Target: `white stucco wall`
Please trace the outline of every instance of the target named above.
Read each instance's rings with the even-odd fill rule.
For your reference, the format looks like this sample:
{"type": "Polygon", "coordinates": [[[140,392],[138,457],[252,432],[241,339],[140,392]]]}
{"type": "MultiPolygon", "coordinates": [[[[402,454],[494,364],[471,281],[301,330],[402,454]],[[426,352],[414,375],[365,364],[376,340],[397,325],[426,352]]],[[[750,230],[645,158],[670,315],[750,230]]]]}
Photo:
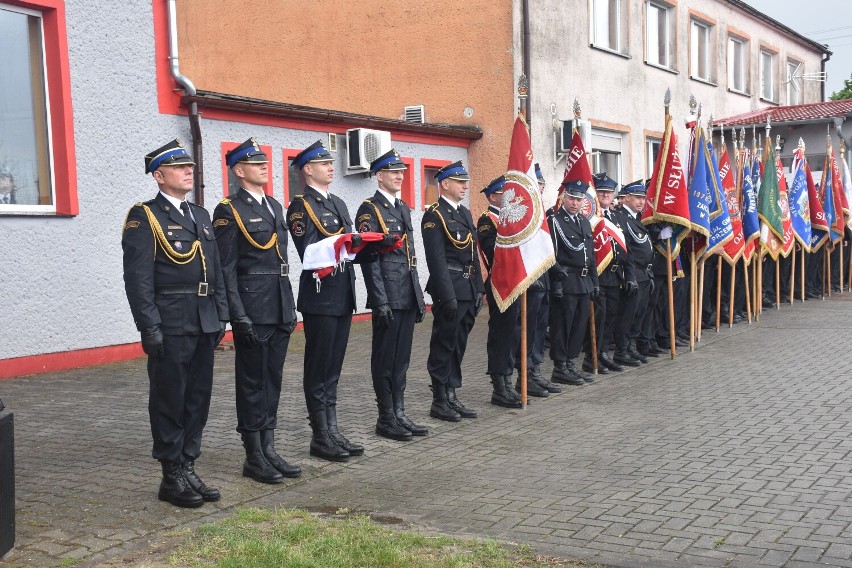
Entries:
{"type": "MultiPolygon", "coordinates": [[[[191,138],[186,116],[160,115],[157,104],[151,0],[134,0],[127,2],[66,2],[66,6],[80,214],[72,218],[0,216],[0,305],[4,306],[0,321],[0,359],[119,344],[139,341],[124,293],[122,271],[121,230],[126,212],[133,203],[153,198],[157,188],[150,176],[144,174],[143,155],[178,136],[188,145],[191,138]]],[[[281,148],[305,147],[319,138],[326,139],[327,133],[298,131],[204,119],[202,123],[207,207],[211,212],[222,196],[221,141],[242,141],[251,136],[273,147],[275,195],[282,194],[284,169],[281,148]]],[[[415,196],[420,199],[420,157],[449,160],[467,159],[466,149],[422,144],[394,143],[400,154],[415,158],[415,196]]],[[[375,179],[338,176],[331,190],[345,199],[353,217],[359,203],[375,191],[375,179]]],[[[363,311],[366,296],[360,277],[357,295],[358,308],[363,311]]],[[[422,210],[413,212],[413,222],[419,227],[422,210]]],[[[291,261],[299,259],[291,243],[289,253],[291,261]]],[[[425,261],[419,272],[425,286],[425,261]]],[[[423,260],[422,244],[418,241],[417,254],[423,260]]],[[[342,172],[342,154],[338,156],[338,172],[342,172]]],[[[297,284],[298,271],[291,278],[297,284]]]]}

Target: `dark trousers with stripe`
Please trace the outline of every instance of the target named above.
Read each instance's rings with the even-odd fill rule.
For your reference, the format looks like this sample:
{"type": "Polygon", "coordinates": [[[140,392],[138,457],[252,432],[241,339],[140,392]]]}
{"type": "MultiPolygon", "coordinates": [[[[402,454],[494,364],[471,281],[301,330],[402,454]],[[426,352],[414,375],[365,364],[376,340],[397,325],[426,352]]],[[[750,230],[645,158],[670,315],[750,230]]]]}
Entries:
{"type": "Polygon", "coordinates": [[[303,385],[308,412],[312,414],[337,405],[337,389],[349,336],[352,318],[351,314],[340,316],[331,316],[311,314],[303,314],[303,324],[305,336],[305,348],[303,385]]]}
{"type": "Polygon", "coordinates": [[[283,368],[291,335],[281,326],[254,324],[259,342],[252,348],[235,341],[235,386],[237,417],[237,432],[243,433],[273,429],[277,428],[277,416],[283,376],[283,368]]]}
{"type": "Polygon", "coordinates": [[[455,318],[447,318],[444,308],[433,306],[433,324],[430,342],[430,351],[427,361],[427,367],[430,377],[445,385],[456,388],[461,387],[462,380],[461,365],[466,349],[468,336],[475,322],[475,303],[471,300],[458,301],[458,311],[455,318]]]}
{"type": "Polygon", "coordinates": [[[384,328],[378,325],[375,317],[373,317],[372,333],[371,371],[374,390],[379,400],[392,397],[395,399],[403,393],[406,387],[406,375],[409,367],[417,309],[400,310],[394,309],[392,321],[390,327],[384,328]]]}

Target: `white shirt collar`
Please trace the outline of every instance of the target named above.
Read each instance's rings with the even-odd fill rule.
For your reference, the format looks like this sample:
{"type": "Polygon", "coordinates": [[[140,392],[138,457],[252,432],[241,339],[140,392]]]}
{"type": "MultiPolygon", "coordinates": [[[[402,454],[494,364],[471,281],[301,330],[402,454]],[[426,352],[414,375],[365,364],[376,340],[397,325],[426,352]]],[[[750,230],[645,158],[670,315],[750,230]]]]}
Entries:
{"type": "Polygon", "coordinates": [[[387,192],[380,188],[377,188],[377,191],[387,199],[391,206],[395,206],[398,199],[397,197],[387,192]]]}
{"type": "Polygon", "coordinates": [[[459,209],[460,203],[458,203],[450,199],[446,196],[445,195],[441,195],[441,199],[442,199],[448,203],[453,209],[457,211],[459,209]]]}
{"type": "Polygon", "coordinates": [[[308,186],[310,187],[319,193],[325,198],[328,199],[329,197],[329,192],[326,190],[319,189],[315,187],[312,186],[308,186]]]}
{"type": "Polygon", "coordinates": [[[264,192],[263,191],[259,192],[255,192],[245,187],[240,186],[242,187],[240,188],[244,190],[247,192],[259,202],[259,203],[263,201],[266,196],[264,192]]]}
{"type": "Polygon", "coordinates": [[[626,210],[631,213],[634,218],[637,218],[639,212],[635,211],[625,203],[623,206],[625,209],[626,210]]]}
{"type": "Polygon", "coordinates": [[[168,195],[161,191],[160,194],[164,197],[177,209],[182,212],[180,208],[181,204],[185,201],[176,198],[172,196],[168,195]]]}

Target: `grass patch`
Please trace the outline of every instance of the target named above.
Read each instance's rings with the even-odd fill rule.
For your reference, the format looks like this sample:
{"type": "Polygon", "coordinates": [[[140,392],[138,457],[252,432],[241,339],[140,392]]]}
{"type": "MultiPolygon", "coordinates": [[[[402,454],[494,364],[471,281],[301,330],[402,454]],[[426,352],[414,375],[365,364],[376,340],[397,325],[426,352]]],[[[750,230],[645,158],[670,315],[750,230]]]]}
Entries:
{"type": "Polygon", "coordinates": [[[493,540],[478,540],[425,535],[405,530],[395,530],[373,522],[367,515],[344,512],[344,518],[320,518],[304,510],[270,509],[238,509],[233,517],[197,528],[170,558],[172,565],[210,568],[266,568],[272,566],[283,566],[295,568],[389,568],[393,567],[420,568],[530,568],[585,565],[537,555],[527,546],[513,548],[493,540]]]}

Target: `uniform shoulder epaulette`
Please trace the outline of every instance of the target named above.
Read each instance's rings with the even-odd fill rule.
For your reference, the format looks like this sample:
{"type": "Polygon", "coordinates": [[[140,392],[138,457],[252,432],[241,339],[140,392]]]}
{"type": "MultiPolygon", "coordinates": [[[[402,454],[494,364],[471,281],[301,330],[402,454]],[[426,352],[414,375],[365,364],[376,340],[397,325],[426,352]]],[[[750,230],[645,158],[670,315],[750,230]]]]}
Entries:
{"type": "Polygon", "coordinates": [[[231,201],[230,198],[223,198],[220,202],[220,204],[224,205],[228,205],[230,202],[231,201]]]}
{"type": "Polygon", "coordinates": [[[429,211],[433,211],[437,209],[439,206],[439,202],[434,202],[436,203],[431,204],[428,209],[429,211]]]}
{"type": "Polygon", "coordinates": [[[366,204],[370,204],[373,203],[372,199],[373,199],[372,197],[370,198],[365,199],[362,203],[366,204]]]}
{"type": "Polygon", "coordinates": [[[480,217],[483,218],[489,217],[488,216],[488,210],[484,210],[480,217]]]}
{"type": "Polygon", "coordinates": [[[140,203],[136,204],[139,205],[151,205],[155,203],[156,202],[156,198],[140,203]]]}
{"type": "Polygon", "coordinates": [[[134,204],[134,207],[139,207],[144,205],[144,203],[142,202],[138,202],[134,204]]]}

